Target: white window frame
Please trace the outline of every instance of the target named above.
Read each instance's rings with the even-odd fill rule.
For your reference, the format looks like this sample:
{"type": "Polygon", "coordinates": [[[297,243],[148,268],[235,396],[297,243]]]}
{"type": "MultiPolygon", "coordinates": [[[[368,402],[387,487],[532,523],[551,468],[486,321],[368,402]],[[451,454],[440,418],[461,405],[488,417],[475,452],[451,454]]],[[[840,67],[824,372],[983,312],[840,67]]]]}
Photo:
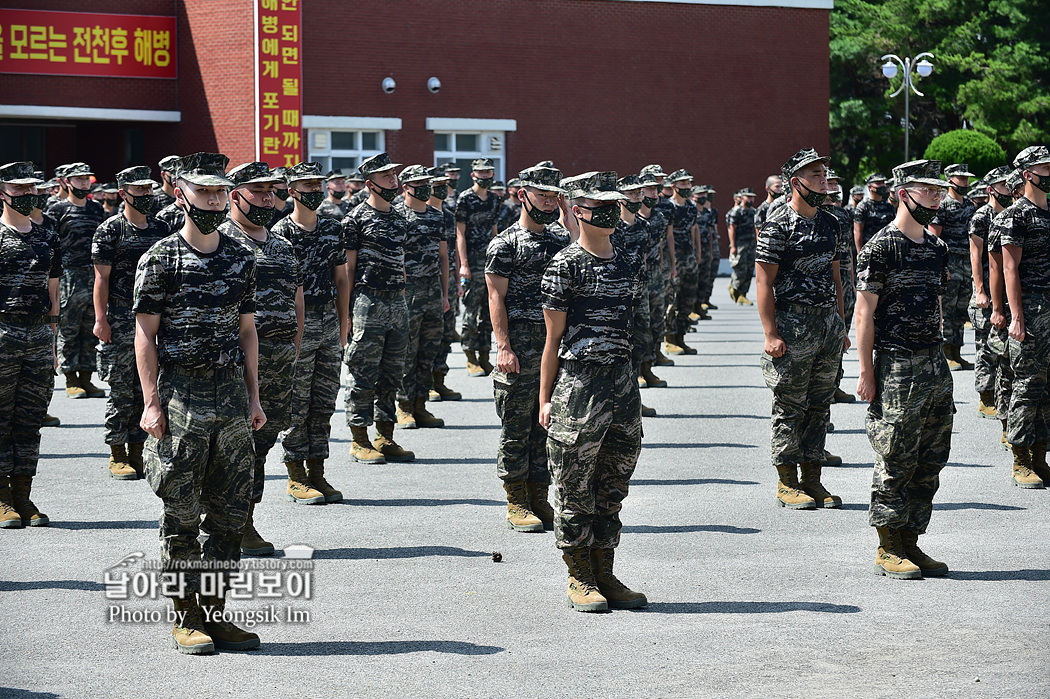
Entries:
{"type": "Polygon", "coordinates": [[[385,151],[386,130],[401,130],[401,120],[396,118],[346,117],[331,117],[307,115],[303,117],[303,126],[306,131],[308,160],[318,162],[324,172],[331,170],[333,158],[350,157],[357,158],[358,163],[372,156],[385,151]],[[333,133],[355,133],[358,147],[351,150],[333,148],[333,133]],[[367,150],[360,147],[362,133],[377,133],[376,148],[367,150]]]}
{"type": "MultiPolygon", "coordinates": [[[[505,181],[507,153],[507,132],[516,131],[516,119],[488,119],[427,117],[425,127],[435,135],[444,134],[451,136],[453,148],[455,136],[461,134],[478,136],[478,149],[471,151],[454,150],[434,151],[433,162],[435,166],[454,160],[471,160],[479,158],[490,158],[495,160],[495,179],[505,181]]],[[[469,173],[463,173],[460,181],[465,183],[464,178],[469,179],[469,173]]]]}

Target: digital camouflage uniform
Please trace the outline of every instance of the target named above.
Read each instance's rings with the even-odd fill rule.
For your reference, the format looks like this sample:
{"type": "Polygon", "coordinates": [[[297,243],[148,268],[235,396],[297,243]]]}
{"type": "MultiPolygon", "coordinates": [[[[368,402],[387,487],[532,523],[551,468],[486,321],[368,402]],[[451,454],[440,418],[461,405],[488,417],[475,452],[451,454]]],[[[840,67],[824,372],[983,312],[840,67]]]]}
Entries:
{"type": "Polygon", "coordinates": [[[714,282],[718,275],[721,260],[720,239],[717,228],[718,210],[712,206],[703,208],[700,212],[698,222],[702,228],[706,227],[708,231],[708,236],[711,243],[711,251],[709,259],[709,273],[705,280],[705,284],[698,293],[700,303],[709,303],[713,289],[714,282]]]}
{"type": "Polygon", "coordinates": [[[677,327],[677,307],[674,281],[671,274],[670,254],[667,249],[667,241],[666,230],[671,221],[674,205],[669,199],[661,198],[652,209],[649,221],[654,239],[653,244],[661,250],[660,261],[663,286],[663,316],[662,321],[663,331],[656,340],[656,347],[660,347],[665,334],[673,334],[677,327]]]}
{"type": "Polygon", "coordinates": [[[365,187],[349,196],[348,207],[348,212],[353,210],[360,204],[367,200],[369,192],[368,188],[365,187]]]}
{"type": "MultiPolygon", "coordinates": [[[[845,329],[845,336],[849,334],[856,306],[856,293],[853,269],[853,223],[852,216],[840,206],[825,205],[820,208],[834,216],[837,222],[837,237],[840,250],[839,258],[840,268],[840,277],[843,301],[843,317],[845,329]]],[[[843,360],[846,351],[843,345],[840,356],[836,380],[836,387],[842,380],[844,375],[843,360]]]]}
{"type": "Polygon", "coordinates": [[[942,348],[940,298],[948,281],[948,247],[927,231],[921,244],[913,242],[892,224],[871,238],[857,257],[857,289],[878,295],[878,304],[874,312],[874,363],[876,392],[866,415],[866,431],[876,455],[869,520],[871,526],[925,532],[930,519],[933,498],[939,486],[939,474],[948,461],[954,415],[953,383],[942,348]]]}
{"type": "Polygon", "coordinates": [[[674,204],[672,223],[675,248],[676,277],[674,281],[676,297],[676,320],[675,331],[683,335],[689,331],[690,325],[689,316],[695,309],[699,275],[697,254],[691,229],[697,224],[698,210],[688,198],[683,205],[674,204]]]}
{"type": "Polygon", "coordinates": [[[54,335],[47,314],[51,313],[49,281],[62,276],[60,245],[53,229],[33,223],[31,232],[22,234],[0,221],[0,478],[35,475],[39,456],[40,430],[54,386],[53,351],[54,335]]]}
{"type": "Polygon", "coordinates": [[[967,310],[970,302],[972,287],[969,240],[969,223],[975,212],[976,208],[972,202],[965,198],[960,202],[949,196],[945,196],[932,223],[943,226],[940,237],[948,246],[950,279],[942,300],[945,343],[960,348],[964,341],[963,327],[967,319],[967,310]]]}
{"type": "Polygon", "coordinates": [[[541,283],[544,272],[554,255],[569,244],[569,233],[558,221],[546,225],[542,233],[532,233],[519,223],[515,223],[501,233],[489,243],[485,273],[506,278],[508,283],[504,304],[507,312],[510,347],[518,359],[520,372],[516,373],[496,371],[492,374],[496,412],[502,423],[496,473],[506,482],[551,483],[547,463],[547,433],[539,423],[540,368],[546,337],[546,330],[541,303],[541,283]]]}
{"type": "Polygon", "coordinates": [[[405,358],[408,346],[409,325],[405,294],[405,274],[404,247],[407,225],[404,217],[395,207],[386,212],[378,211],[365,202],[353,210],[342,222],[345,249],[356,251],[357,255],[350,306],[352,321],[352,339],[345,353],[344,360],[349,370],[349,378],[345,398],[345,412],[348,426],[369,426],[374,421],[396,422],[395,398],[404,376],[405,358]]]}
{"type": "MultiPolygon", "coordinates": [[[[994,392],[996,378],[997,357],[988,344],[989,335],[993,329],[990,321],[992,310],[991,306],[982,309],[976,305],[976,289],[972,288],[971,300],[968,309],[969,317],[975,333],[975,359],[974,363],[975,385],[977,393],[994,392]]],[[[970,239],[978,238],[981,251],[983,288],[986,295],[990,297],[991,292],[989,275],[988,244],[988,236],[995,213],[993,205],[989,203],[977,208],[969,222],[968,233],[970,239]]]]}
{"type": "Polygon", "coordinates": [[[661,260],[666,226],[660,227],[663,220],[659,212],[652,211],[649,220],[638,214],[639,219],[646,220],[649,236],[645,258],[646,287],[649,315],[649,325],[650,337],[647,342],[651,355],[648,360],[654,359],[657,349],[661,347],[665,333],[665,280],[661,260]]]}
{"type": "Polygon", "coordinates": [[[487,247],[492,237],[493,225],[497,223],[500,203],[497,197],[490,192],[484,201],[471,189],[465,191],[459,196],[456,207],[456,221],[465,223],[466,246],[471,278],[466,282],[463,296],[462,346],[464,350],[490,350],[491,324],[488,305],[487,286],[484,277],[487,247]]]}
{"type": "Polygon", "coordinates": [[[177,232],[183,228],[185,220],[185,213],[176,203],[172,203],[158,211],[156,218],[167,224],[172,232],[177,232]]]}
{"type": "Polygon", "coordinates": [[[396,207],[404,219],[407,227],[404,241],[405,299],[408,312],[408,334],[404,376],[398,395],[398,400],[413,403],[418,399],[427,400],[433,383],[432,374],[441,346],[444,330],[444,311],[442,302],[440,244],[446,237],[444,213],[428,204],[424,212],[418,212],[403,204],[396,207]]]}
{"type": "Polygon", "coordinates": [[[631,363],[633,306],[642,295],[641,277],[642,261],[629,253],[618,251],[612,259],[595,258],[577,242],[555,255],[542,278],[543,308],[566,313],[565,329],[559,348],[560,365],[553,391],[547,445],[549,464],[554,488],[555,536],[558,549],[589,548],[609,549],[618,546],[621,526],[619,515],[640,452],[642,432],[639,389],[631,363]]]}
{"type": "Polygon", "coordinates": [[[442,207],[443,222],[449,262],[448,289],[449,310],[443,312],[443,328],[441,342],[434,363],[434,372],[445,375],[449,372],[447,360],[455,334],[456,319],[460,308],[460,302],[458,290],[458,252],[456,246],[456,236],[455,211],[446,205],[442,207]]]}
{"type": "Polygon", "coordinates": [[[704,216],[704,208],[693,201],[694,206],[697,210],[698,239],[699,247],[697,253],[698,263],[696,293],[694,306],[697,313],[702,313],[701,303],[706,303],[706,299],[702,299],[702,295],[712,284],[711,276],[712,272],[711,257],[711,233],[704,216]]]}
{"type": "Polygon", "coordinates": [[[109,294],[106,316],[111,330],[111,342],[99,342],[97,361],[99,376],[109,384],[110,389],[105,412],[105,443],[111,445],[139,444],[146,441],[146,434],[140,427],[143,404],[142,388],[136,366],[135,340],[136,326],[132,303],[136,270],[140,259],[155,243],[171,234],[166,224],[150,216],[146,218],[147,228],[140,229],[130,223],[124,215],[109,218],[95,230],[92,245],[92,260],[94,264],[110,267],[109,294]]]}
{"type": "MultiPolygon", "coordinates": [[[[252,495],[254,455],[243,356],[239,343],[240,316],[255,311],[255,260],[248,248],[219,232],[219,246],[213,254],[200,254],[176,233],[155,244],[140,260],[135,282],[133,308],[136,314],[161,316],[157,340],[159,365],[158,392],[168,426],[162,438],[148,438],[145,450],[146,477],[156,495],[164,501],[160,527],[162,557],[167,571],[176,572],[176,560],[239,561],[241,532],[246,522],[252,495]],[[201,530],[209,534],[202,548],[197,539],[201,530]]],[[[199,592],[199,575],[187,571],[186,591],[199,592]]]]}
{"type": "Polygon", "coordinates": [[[762,366],[765,383],[773,393],[771,429],[771,454],[773,467],[823,463],[827,421],[835,389],[846,328],[839,314],[833,264],[849,253],[836,219],[830,212],[820,208],[813,219],[804,218],[788,205],[773,213],[758,234],[756,261],[779,266],[773,284],[776,329],[787,347],[780,358],[763,353],[762,366]]]}
{"type": "Polygon", "coordinates": [[[303,334],[294,372],[288,427],[282,434],[283,463],[328,459],[332,417],[334,413],[340,384],[342,349],[340,344],[338,316],[335,307],[337,292],[334,275],[345,274],[346,259],[340,223],[319,217],[313,231],[305,231],[289,216],[279,221],[270,233],[288,240],[297,259],[302,283],[305,309],[303,334]]]}
{"type": "Polygon", "coordinates": [[[59,372],[66,374],[77,371],[94,372],[96,368],[96,352],[97,338],[93,335],[94,320],[93,294],[94,272],[91,260],[92,238],[97,228],[105,219],[103,208],[98,202],[87,200],[84,206],[77,206],[68,200],[62,200],[49,207],[47,213],[54,219],[61,249],[63,274],[60,284],[60,314],[58,344],[59,372]]]}
{"type": "MultiPolygon", "coordinates": [[[[994,382],[996,417],[1003,422],[1005,434],[1012,394],[1013,372],[1011,366],[1009,350],[1010,345],[1009,330],[1011,314],[1003,283],[1002,302],[1006,324],[1001,330],[989,324],[987,345],[994,361],[994,382]]],[[[1002,253],[1001,235],[1002,229],[994,223],[1001,213],[993,217],[987,236],[987,252],[1001,257],[1002,253]]],[[[1001,265],[999,273],[1001,279],[1003,274],[1001,265]]],[[[990,296],[992,288],[986,286],[990,296]]]]}
{"type": "Polygon", "coordinates": [[[651,238],[648,222],[638,214],[635,223],[629,226],[621,219],[611,237],[615,250],[623,250],[642,261],[641,280],[643,292],[634,307],[632,323],[632,366],[639,372],[642,363],[655,359],[655,350],[659,345],[653,344],[651,322],[651,310],[649,305],[648,280],[645,261],[651,238]]]}
{"type": "Polygon", "coordinates": [[[346,199],[334,204],[326,197],[316,210],[318,216],[330,219],[339,222],[346,216],[350,209],[350,204],[346,199]]]}
{"type": "Polygon", "coordinates": [[[241,243],[254,254],[256,263],[256,298],[255,321],[258,338],[258,375],[260,404],[267,419],[262,428],[253,432],[254,460],[252,502],[261,502],[265,483],[265,465],[268,454],[275,444],[279,435],[289,426],[296,358],[295,338],[298,332],[298,321],[295,307],[297,291],[302,282],[298,260],[290,242],[271,231],[264,242],[260,243],[246,233],[231,219],[219,230],[241,243]]]}
{"type": "Polygon", "coordinates": [[[896,208],[889,202],[884,199],[877,202],[872,199],[863,199],[853,211],[853,222],[862,224],[862,241],[865,243],[894,219],[896,214],[896,208]]]}
{"type": "Polygon", "coordinates": [[[730,284],[738,295],[746,296],[750,288],[755,269],[756,253],[756,234],[754,222],[754,209],[743,205],[736,205],[726,215],[727,226],[735,226],[735,233],[736,253],[730,255],[730,262],[732,269],[730,284]]]}
{"type": "Polygon", "coordinates": [[[497,223],[497,230],[502,231],[509,227],[519,220],[521,212],[521,203],[515,199],[508,199],[501,204],[499,217],[497,223]]]}

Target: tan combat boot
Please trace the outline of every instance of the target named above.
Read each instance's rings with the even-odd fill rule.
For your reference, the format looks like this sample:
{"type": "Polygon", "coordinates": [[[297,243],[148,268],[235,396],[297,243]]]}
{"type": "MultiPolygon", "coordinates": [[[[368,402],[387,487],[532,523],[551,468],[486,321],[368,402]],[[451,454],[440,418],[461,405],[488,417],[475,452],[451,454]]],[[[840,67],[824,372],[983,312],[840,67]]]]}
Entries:
{"type": "Polygon", "coordinates": [[[667,354],[675,356],[685,354],[685,350],[678,344],[678,338],[676,334],[670,333],[665,335],[664,344],[664,348],[667,354]]]}
{"type": "Polygon", "coordinates": [[[778,506],[793,509],[816,509],[816,501],[800,489],[796,465],[783,465],[776,467],[779,477],[776,496],[778,506]]]}
{"type": "Polygon", "coordinates": [[[686,344],[684,340],[684,336],[681,332],[676,335],[677,343],[682,349],[685,355],[696,355],[698,351],[694,348],[690,347],[686,344]]]}
{"type": "Polygon", "coordinates": [[[335,502],[341,502],[343,498],[342,493],[331,485],[325,478],[324,460],[320,459],[306,459],[306,466],[308,483],[312,488],[322,493],[326,502],[330,503],[335,502]]]}
{"type": "Polygon", "coordinates": [[[394,441],[394,422],[376,421],[377,436],[373,441],[373,447],[389,462],[413,462],[415,457],[414,452],[404,449],[394,441]]]}
{"type": "Polygon", "coordinates": [[[81,388],[84,390],[88,398],[105,398],[106,394],[104,390],[93,385],[91,382],[92,371],[81,371],[79,374],[81,388]]]}
{"type": "Polygon", "coordinates": [[[951,371],[958,371],[962,369],[962,366],[957,357],[957,348],[954,346],[946,343],[942,345],[944,355],[946,357],[948,366],[951,371]]]}
{"type": "Polygon", "coordinates": [[[439,428],[444,427],[445,423],[443,419],[437,417],[431,413],[426,408],[426,399],[420,397],[415,401],[413,414],[417,425],[423,428],[439,428]]]}
{"type": "Polygon", "coordinates": [[[434,371],[432,375],[433,388],[431,390],[431,400],[450,401],[459,401],[462,397],[461,393],[449,389],[445,384],[445,374],[434,371]]]}
{"type": "Polygon", "coordinates": [[[396,412],[397,426],[406,429],[417,429],[417,423],[413,414],[413,404],[407,401],[398,401],[396,412]]]}
{"type": "Polygon", "coordinates": [[[470,377],[479,377],[487,375],[484,369],[479,364],[477,354],[474,350],[464,350],[467,360],[466,368],[470,377]]]}
{"type": "Polygon", "coordinates": [[[111,445],[111,454],[108,464],[109,474],[111,478],[119,480],[137,480],[140,476],[132,466],[124,443],[111,445]]]}
{"type": "Polygon", "coordinates": [[[178,598],[173,598],[173,604],[177,616],[171,632],[172,644],[180,653],[189,654],[209,654],[215,652],[215,645],[212,638],[205,632],[202,612],[198,604],[194,593],[186,593],[190,596],[186,599],[178,598]]]}
{"type": "Polygon", "coordinates": [[[1045,484],[1050,482],[1050,468],[1047,463],[1046,457],[1047,447],[1046,443],[1037,443],[1032,444],[1031,452],[1032,459],[1030,468],[1045,484]]]}
{"type": "Polygon", "coordinates": [[[21,517],[14,506],[12,490],[11,491],[10,476],[0,476],[0,528],[22,528],[23,525],[21,517]]]}
{"type": "Polygon", "coordinates": [[[736,301],[739,305],[752,306],[753,302],[747,298],[745,294],[737,293],[736,301]]]}
{"type": "Polygon", "coordinates": [[[1011,446],[1014,458],[1013,465],[1012,480],[1014,485],[1026,489],[1040,489],[1044,488],[1044,482],[1032,469],[1032,453],[1030,447],[1015,446],[1011,446]]]}
{"type": "Polygon", "coordinates": [[[690,312],[688,316],[689,320],[695,322],[700,320],[701,316],[700,314],[694,311],[690,312]]]}
{"type": "Polygon", "coordinates": [[[531,510],[531,505],[526,483],[518,481],[512,482],[505,481],[503,485],[507,495],[508,502],[506,520],[508,528],[521,532],[544,532],[544,524],[531,510]]]}
{"type": "Polygon", "coordinates": [[[978,408],[979,417],[991,419],[997,419],[998,415],[995,407],[994,396],[994,392],[989,390],[980,392],[980,400],[978,408]]]}
{"type": "Polygon", "coordinates": [[[211,638],[216,648],[224,650],[251,650],[259,647],[260,641],[257,634],[243,630],[223,619],[223,615],[226,599],[222,598],[201,595],[200,600],[203,613],[204,630],[211,638]]]}
{"type": "Polygon", "coordinates": [[[646,607],[648,598],[642,593],[633,591],[616,578],[613,572],[615,548],[590,548],[591,563],[599,591],[606,599],[610,609],[632,609],[646,607]]]}
{"type": "Polygon", "coordinates": [[[898,530],[907,559],[919,567],[923,577],[941,577],[947,575],[949,571],[947,564],[936,560],[927,555],[919,548],[918,543],[919,534],[911,530],[898,530]]]}
{"type": "Polygon", "coordinates": [[[736,302],[738,299],[738,294],[731,284],[728,287],[729,294],[732,301],[736,302]]]}
{"type": "Polygon", "coordinates": [[[275,551],[273,544],[263,539],[254,526],[254,510],[257,503],[251,503],[249,509],[248,517],[245,525],[242,529],[241,550],[241,554],[245,556],[270,556],[274,555],[275,551]]]}
{"type": "Polygon", "coordinates": [[[665,356],[661,350],[658,345],[655,352],[656,357],[652,364],[659,366],[674,366],[675,364],[674,360],[670,359],[669,357],[665,356]]]}
{"type": "Polygon", "coordinates": [[[80,384],[80,379],[76,372],[68,372],[64,374],[66,386],[65,391],[70,398],[77,399],[86,398],[87,394],[83,387],[80,384]]]}
{"type": "Polygon", "coordinates": [[[568,568],[569,579],[567,591],[567,605],[577,611],[586,612],[601,612],[610,610],[607,599],[600,593],[591,564],[590,552],[588,548],[577,547],[564,550],[562,557],[568,568]]]}
{"type": "Polygon", "coordinates": [[[298,504],[311,505],[318,505],[325,504],[325,499],[322,493],[314,489],[307,484],[308,480],[302,461],[291,461],[285,463],[288,475],[288,481],[285,498],[298,504]]]}
{"type": "Polygon", "coordinates": [[[1007,438],[1007,422],[1004,418],[1000,420],[1002,427],[1002,434],[1000,444],[1003,450],[1008,452],[1012,450],[1012,446],[1007,438]]]}
{"type": "Polygon", "coordinates": [[[878,575],[882,575],[896,579],[922,579],[922,572],[919,566],[909,559],[902,543],[900,530],[893,529],[888,527],[876,527],[879,538],[879,544],[874,572],[878,575]]]}
{"type": "Polygon", "coordinates": [[[33,476],[19,476],[11,475],[10,480],[14,507],[22,521],[23,525],[32,527],[43,526],[48,526],[50,520],[46,514],[42,513],[30,499],[33,476]]]}
{"type": "Polygon", "coordinates": [[[833,509],[841,507],[842,501],[840,497],[832,494],[826,490],[820,481],[821,475],[821,466],[810,463],[803,463],[799,465],[801,476],[799,481],[800,489],[812,498],[817,505],[826,509],[833,509]]]}
{"type": "Polygon", "coordinates": [[[662,380],[652,372],[652,362],[645,361],[641,365],[640,373],[645,382],[647,387],[653,388],[666,387],[667,383],[666,380],[662,380]]]}
{"type": "Polygon", "coordinates": [[[144,478],[144,469],[143,450],[144,444],[140,442],[127,445],[128,462],[135,471],[139,478],[144,478]]]}
{"type": "Polygon", "coordinates": [[[387,463],[384,455],[377,450],[373,448],[372,443],[368,436],[367,427],[363,426],[351,426],[350,428],[353,438],[350,451],[350,458],[356,462],[370,464],[378,464],[387,463]]]}
{"type": "Polygon", "coordinates": [[[489,360],[490,352],[488,348],[478,350],[477,354],[479,366],[484,370],[486,376],[490,374],[495,368],[489,360]]]}
{"type": "Polygon", "coordinates": [[[526,482],[526,489],[528,497],[529,508],[543,524],[545,530],[549,530],[553,529],[554,517],[554,512],[548,501],[549,484],[534,482],[526,482]]]}

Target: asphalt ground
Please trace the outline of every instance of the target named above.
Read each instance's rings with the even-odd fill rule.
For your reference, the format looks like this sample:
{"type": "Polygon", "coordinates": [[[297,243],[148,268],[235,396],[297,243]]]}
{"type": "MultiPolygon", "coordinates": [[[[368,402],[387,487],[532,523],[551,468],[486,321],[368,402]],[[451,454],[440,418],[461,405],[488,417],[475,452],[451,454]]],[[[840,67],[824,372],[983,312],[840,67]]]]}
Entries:
{"type": "MultiPolygon", "coordinates": [[[[51,407],[64,426],[45,430],[33,499],[53,520],[49,528],[0,530],[0,697],[382,696],[479,697],[553,696],[702,697],[1047,697],[1050,693],[1047,606],[1050,596],[1047,538],[1050,491],[1012,488],[1008,454],[1000,450],[998,422],[978,418],[972,372],[955,373],[957,415],[950,463],[943,473],[925,549],[951,566],[948,578],[901,582],[872,574],[877,537],[867,522],[873,455],[864,432],[864,403],[835,405],[828,447],[844,458],[844,466],[825,469],[824,483],[846,501],[843,510],[791,511],[774,507],[775,473],[768,461],[770,396],[758,368],[763,338],[756,308],[732,305],[719,279],[714,317],[686,340],[700,352],[658,372],[671,386],[642,391],[643,402],[660,413],[644,422],[644,446],[622,515],[624,531],[617,557],[617,575],[651,600],[644,610],[585,615],[565,607],[566,571],[549,534],[520,534],[504,528],[505,500],[494,469],[498,429],[488,378],[467,378],[461,353],[453,353],[449,384],[465,394],[462,402],[432,404],[446,428],[397,432],[401,444],[417,452],[416,463],[365,466],[351,462],[341,399],[335,417],[328,477],[345,495],[343,503],[309,508],[286,502],[279,449],[270,455],[266,495],[255,516],[259,531],[279,547],[303,543],[315,549],[311,598],[233,601],[230,610],[296,609],[300,620],[259,623],[260,650],[191,657],[169,647],[170,624],[109,621],[110,607],[166,613],[163,599],[107,600],[104,571],[136,551],[157,560],[160,503],[145,483],[109,479],[101,428],[103,400],[68,400],[59,384],[51,407]]],[[[858,371],[855,352],[848,354],[844,387],[852,391],[858,371]]]]}

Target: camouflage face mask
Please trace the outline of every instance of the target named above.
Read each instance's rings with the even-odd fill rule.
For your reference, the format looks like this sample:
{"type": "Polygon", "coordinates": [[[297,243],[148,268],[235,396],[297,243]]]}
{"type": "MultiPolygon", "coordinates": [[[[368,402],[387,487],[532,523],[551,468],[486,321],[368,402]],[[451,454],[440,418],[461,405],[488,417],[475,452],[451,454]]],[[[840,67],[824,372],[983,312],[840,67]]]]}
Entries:
{"type": "Polygon", "coordinates": [[[275,189],[275,196],[282,201],[286,201],[289,196],[289,189],[275,189]]]}
{"type": "Polygon", "coordinates": [[[798,184],[805,192],[803,199],[809,206],[816,207],[820,206],[827,200],[828,196],[826,193],[815,192],[809,188],[799,179],[798,184]]]}
{"type": "Polygon", "coordinates": [[[209,235],[215,232],[218,228],[227,218],[227,212],[225,209],[217,211],[202,209],[187,201],[186,216],[190,218],[203,235],[209,235]]]}
{"type": "Polygon", "coordinates": [[[90,192],[90,189],[81,189],[74,187],[70,186],[70,191],[75,197],[83,199],[87,197],[90,192]]]}
{"type": "Polygon", "coordinates": [[[371,184],[376,188],[371,190],[372,191],[378,194],[381,198],[387,202],[392,202],[397,198],[398,192],[398,188],[385,188],[370,180],[371,184]]]}
{"type": "Polygon", "coordinates": [[[634,202],[628,201],[623,203],[624,207],[630,212],[635,214],[641,209],[643,202],[634,202]]]}
{"type": "Polygon", "coordinates": [[[875,194],[881,197],[885,200],[888,196],[889,190],[888,186],[881,186],[875,188],[875,194]]]}
{"type": "Polygon", "coordinates": [[[691,192],[691,188],[687,187],[688,188],[676,188],[676,191],[679,196],[685,199],[689,199],[691,192]]]}
{"type": "Polygon", "coordinates": [[[913,199],[911,194],[908,192],[908,198],[914,206],[909,206],[905,205],[913,219],[925,228],[933,221],[939,211],[935,208],[927,207],[919,204],[913,199]]]}
{"type": "Polygon", "coordinates": [[[1033,179],[1029,180],[1036,188],[1045,193],[1050,193],[1050,175],[1041,176],[1032,172],[1033,179]]]}
{"type": "Polygon", "coordinates": [[[558,208],[550,212],[546,212],[539,209],[532,203],[527,191],[526,190],[524,206],[530,218],[540,225],[546,225],[558,219],[560,213],[558,208]]]}
{"type": "Polygon", "coordinates": [[[244,211],[239,202],[236,204],[239,211],[253,224],[257,226],[262,226],[269,222],[272,217],[274,209],[271,207],[261,207],[248,202],[248,212],[244,211]]]}
{"type": "Polygon", "coordinates": [[[657,199],[653,197],[644,197],[642,202],[646,208],[650,209],[657,203],[657,199]]]}
{"type": "Polygon", "coordinates": [[[148,195],[136,196],[128,195],[129,199],[127,204],[144,215],[148,214],[153,210],[155,203],[155,195],[148,195]]]}
{"type": "Polygon", "coordinates": [[[478,186],[483,189],[488,189],[493,183],[495,181],[493,177],[487,178],[475,178],[475,181],[478,186]]]}
{"type": "Polygon", "coordinates": [[[434,185],[432,188],[432,196],[444,201],[448,195],[448,185],[434,185]]]}
{"type": "Polygon", "coordinates": [[[299,200],[308,210],[315,211],[323,201],[325,196],[324,192],[317,191],[319,192],[300,192],[299,200]]]}
{"type": "Polygon", "coordinates": [[[971,189],[970,185],[959,185],[954,183],[950,185],[959,195],[964,196],[969,193],[970,189],[971,189]]]}
{"type": "Polygon", "coordinates": [[[1002,208],[1007,208],[1013,204],[1013,199],[1011,195],[1007,194],[1001,194],[993,189],[993,195],[998,203],[1002,208]]]}
{"type": "Polygon", "coordinates": [[[431,193],[431,185],[420,185],[410,189],[410,194],[419,201],[425,202],[429,200],[431,193]]]}
{"type": "Polygon", "coordinates": [[[619,208],[616,201],[602,206],[590,207],[579,205],[579,208],[592,211],[591,219],[579,219],[583,222],[598,228],[606,229],[613,228],[620,219],[619,208]]]}
{"type": "Polygon", "coordinates": [[[331,195],[335,198],[339,200],[344,199],[347,193],[345,190],[331,190],[331,195]]]}
{"type": "Polygon", "coordinates": [[[28,216],[36,206],[37,198],[37,194],[27,194],[16,196],[8,195],[9,198],[4,201],[5,206],[8,206],[23,216],[28,216]]]}
{"type": "Polygon", "coordinates": [[[36,208],[43,210],[46,206],[49,198],[49,195],[45,193],[41,193],[36,195],[36,208]]]}

